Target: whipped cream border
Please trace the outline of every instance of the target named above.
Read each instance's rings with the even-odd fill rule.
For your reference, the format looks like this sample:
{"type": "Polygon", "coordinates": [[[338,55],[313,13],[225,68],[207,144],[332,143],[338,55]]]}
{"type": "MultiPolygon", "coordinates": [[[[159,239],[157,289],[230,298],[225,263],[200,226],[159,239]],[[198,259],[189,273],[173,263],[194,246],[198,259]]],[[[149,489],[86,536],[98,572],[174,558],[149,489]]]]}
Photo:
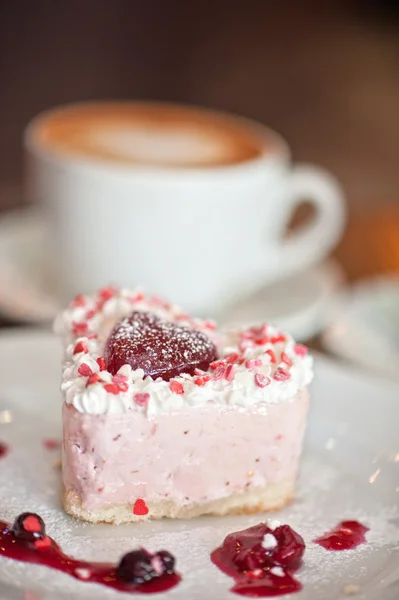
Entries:
{"type": "Polygon", "coordinates": [[[140,290],[131,291],[111,286],[90,296],[78,295],[55,320],[54,331],[61,337],[64,348],[61,389],[66,403],[74,406],[79,412],[90,414],[118,414],[134,411],[142,412],[150,418],[165,412],[207,405],[223,407],[240,407],[244,409],[255,406],[260,410],[267,410],[267,404],[289,401],[313,379],[313,361],[305,346],[296,343],[290,335],[268,324],[243,330],[218,331],[214,322],[192,318],[178,307],[155,296],[144,295],[140,290]],[[132,370],[130,365],[124,365],[114,377],[106,368],[103,352],[109,333],[115,323],[130,314],[133,310],[150,311],[161,317],[204,332],[212,339],[218,349],[219,359],[211,364],[207,372],[198,371],[194,376],[183,374],[167,382],[159,378],[145,377],[142,369],[132,370]]]}

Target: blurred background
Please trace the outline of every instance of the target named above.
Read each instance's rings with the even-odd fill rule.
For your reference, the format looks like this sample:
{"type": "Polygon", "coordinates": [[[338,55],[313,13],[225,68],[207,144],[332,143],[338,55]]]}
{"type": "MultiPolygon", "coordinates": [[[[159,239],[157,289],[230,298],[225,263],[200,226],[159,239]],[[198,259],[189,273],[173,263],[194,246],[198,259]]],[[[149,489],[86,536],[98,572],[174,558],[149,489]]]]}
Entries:
{"type": "MultiPolygon", "coordinates": [[[[348,199],[349,220],[345,235],[333,254],[350,284],[378,274],[396,274],[399,270],[399,9],[396,2],[364,0],[279,1],[231,0],[208,1],[94,0],[59,2],[48,0],[2,0],[0,9],[0,217],[28,201],[23,192],[23,170],[22,133],[28,121],[43,109],[71,101],[91,99],[157,99],[199,104],[249,116],[276,129],[290,142],[295,160],[320,164],[333,172],[341,182],[348,199]]],[[[398,302],[397,296],[383,297],[391,312],[398,302]]],[[[306,206],[294,219],[294,223],[307,218],[306,206]]],[[[3,312],[2,324],[18,321],[3,312]]],[[[324,347],[318,334],[313,342],[316,347],[324,347]]],[[[399,316],[395,321],[399,336],[399,316]]]]}

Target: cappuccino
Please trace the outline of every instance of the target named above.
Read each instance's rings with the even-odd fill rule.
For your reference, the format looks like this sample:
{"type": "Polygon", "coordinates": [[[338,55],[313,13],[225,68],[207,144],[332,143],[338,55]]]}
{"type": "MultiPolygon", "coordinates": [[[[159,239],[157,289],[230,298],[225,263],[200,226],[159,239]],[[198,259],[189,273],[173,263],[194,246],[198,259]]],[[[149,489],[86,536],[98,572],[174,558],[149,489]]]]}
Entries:
{"type": "MultiPolygon", "coordinates": [[[[30,141],[44,150],[74,157],[104,160],[129,164],[182,168],[195,168],[233,165],[255,159],[268,152],[268,144],[248,123],[238,118],[233,118],[210,110],[164,103],[116,102],[89,102],[60,108],[40,115],[33,123],[29,132],[30,141]]],[[[270,140],[270,152],[274,143],[270,140]]]]}

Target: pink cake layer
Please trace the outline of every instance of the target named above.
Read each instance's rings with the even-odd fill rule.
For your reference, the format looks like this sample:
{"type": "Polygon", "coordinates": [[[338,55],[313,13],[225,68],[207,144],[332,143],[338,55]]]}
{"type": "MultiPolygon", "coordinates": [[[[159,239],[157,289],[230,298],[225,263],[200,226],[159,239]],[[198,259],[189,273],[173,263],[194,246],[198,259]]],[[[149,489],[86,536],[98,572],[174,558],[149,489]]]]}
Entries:
{"type": "Polygon", "coordinates": [[[81,413],[71,405],[63,404],[64,443],[63,478],[66,493],[76,493],[84,509],[90,511],[113,505],[134,503],[139,497],[150,503],[167,500],[182,506],[200,504],[225,498],[253,487],[259,488],[295,477],[301,450],[308,406],[308,391],[300,391],[289,401],[252,406],[248,408],[236,407],[223,407],[211,404],[160,414],[152,419],[137,411],[120,414],[105,414],[93,415],[81,413]]]}

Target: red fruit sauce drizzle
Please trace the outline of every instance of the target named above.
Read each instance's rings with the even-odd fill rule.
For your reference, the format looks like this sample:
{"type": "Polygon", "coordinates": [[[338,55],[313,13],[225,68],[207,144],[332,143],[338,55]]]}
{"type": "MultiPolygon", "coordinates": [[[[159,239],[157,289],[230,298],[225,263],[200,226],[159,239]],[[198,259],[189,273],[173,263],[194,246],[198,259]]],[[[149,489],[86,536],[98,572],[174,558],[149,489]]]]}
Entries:
{"type": "Polygon", "coordinates": [[[0,443],[0,458],[2,458],[6,456],[9,450],[9,448],[5,443],[1,442],[0,443]]]}
{"type": "Polygon", "coordinates": [[[235,584],[231,590],[242,595],[256,597],[266,597],[277,596],[298,591],[302,589],[301,583],[293,577],[293,573],[300,567],[305,549],[305,544],[301,536],[287,525],[282,525],[271,530],[266,523],[262,523],[248,529],[230,534],[225,539],[222,545],[212,552],[211,557],[212,562],[224,573],[234,578],[235,584]],[[262,545],[263,538],[267,534],[274,536],[276,545],[274,548],[265,549],[262,545]]]}
{"type": "Polygon", "coordinates": [[[332,530],[313,540],[313,542],[321,546],[327,550],[334,551],[348,550],[353,549],[367,541],[365,535],[369,530],[369,528],[356,521],[342,521],[332,530]]]}
{"type": "Polygon", "coordinates": [[[54,450],[58,449],[62,446],[59,440],[51,438],[45,438],[47,439],[43,439],[42,444],[44,448],[51,451],[54,450]]]}
{"type": "Polygon", "coordinates": [[[139,584],[127,583],[118,577],[116,564],[92,562],[76,559],[64,553],[54,540],[47,536],[31,541],[17,537],[12,530],[12,526],[5,522],[0,521],[0,555],[9,558],[28,563],[44,565],[67,574],[81,581],[100,584],[120,591],[133,593],[154,593],[168,590],[180,582],[181,578],[178,573],[165,573],[147,582],[139,584]]]}

